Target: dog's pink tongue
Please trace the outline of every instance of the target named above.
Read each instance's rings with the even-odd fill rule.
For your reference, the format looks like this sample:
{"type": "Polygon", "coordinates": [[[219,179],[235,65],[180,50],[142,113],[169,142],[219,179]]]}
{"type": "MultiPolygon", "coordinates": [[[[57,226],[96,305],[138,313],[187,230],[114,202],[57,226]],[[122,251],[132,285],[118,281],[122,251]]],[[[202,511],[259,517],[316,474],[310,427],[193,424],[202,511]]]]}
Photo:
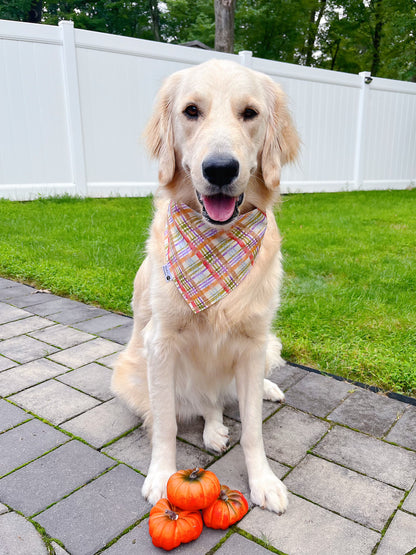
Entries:
{"type": "Polygon", "coordinates": [[[204,196],[203,200],[205,208],[209,216],[212,220],[220,222],[224,222],[231,218],[234,212],[235,206],[235,198],[220,194],[216,195],[210,196],[204,196]]]}

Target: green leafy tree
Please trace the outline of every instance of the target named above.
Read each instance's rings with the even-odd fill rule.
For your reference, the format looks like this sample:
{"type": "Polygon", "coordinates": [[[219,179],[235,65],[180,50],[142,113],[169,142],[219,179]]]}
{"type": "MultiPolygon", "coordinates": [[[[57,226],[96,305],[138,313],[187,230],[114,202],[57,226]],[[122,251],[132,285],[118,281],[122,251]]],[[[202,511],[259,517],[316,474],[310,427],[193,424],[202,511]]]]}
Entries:
{"type": "Polygon", "coordinates": [[[238,0],[235,21],[236,25],[235,34],[235,50],[252,50],[255,56],[287,62],[298,62],[307,30],[310,4],[310,0],[238,0]]]}
{"type": "Polygon", "coordinates": [[[77,0],[58,1],[44,0],[46,9],[43,22],[50,24],[57,24],[60,20],[71,19],[76,27],[90,30],[141,38],[154,39],[154,29],[149,1],[145,0],[133,2],[102,0],[89,1],[77,0]]]}
{"type": "Polygon", "coordinates": [[[203,0],[165,0],[166,10],[161,11],[161,22],[162,36],[165,41],[179,44],[194,40],[198,40],[210,47],[214,49],[215,39],[215,25],[214,2],[203,0]]]}
{"type": "Polygon", "coordinates": [[[30,22],[35,23],[40,23],[42,18],[43,6],[42,0],[0,0],[0,19],[30,22]]]}
{"type": "Polygon", "coordinates": [[[387,4],[387,12],[384,27],[381,61],[380,66],[380,75],[391,78],[414,81],[416,83],[416,4],[415,0],[386,0],[387,4]]]}
{"type": "Polygon", "coordinates": [[[343,0],[329,0],[324,23],[319,33],[316,47],[319,52],[316,65],[332,69],[356,73],[367,70],[375,76],[403,79],[416,79],[416,4],[414,0],[343,0]]]}

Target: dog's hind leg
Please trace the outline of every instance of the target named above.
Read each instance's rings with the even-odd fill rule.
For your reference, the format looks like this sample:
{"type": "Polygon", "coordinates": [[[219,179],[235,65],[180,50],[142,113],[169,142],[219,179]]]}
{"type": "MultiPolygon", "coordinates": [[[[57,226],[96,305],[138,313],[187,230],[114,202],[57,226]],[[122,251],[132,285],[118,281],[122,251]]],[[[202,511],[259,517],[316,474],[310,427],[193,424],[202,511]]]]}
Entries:
{"type": "Polygon", "coordinates": [[[228,428],[223,423],[223,408],[218,406],[212,406],[204,411],[203,415],[205,422],[203,434],[203,440],[206,448],[220,453],[224,452],[227,448],[229,444],[229,437],[228,428]]]}
{"type": "MultiPolygon", "coordinates": [[[[273,369],[283,366],[285,363],[281,356],[281,352],[282,346],[281,341],[271,333],[269,335],[266,356],[265,376],[269,376],[273,369]]],[[[284,401],[285,395],[276,384],[268,379],[264,379],[263,395],[263,399],[278,402],[284,401]]]]}
{"type": "Polygon", "coordinates": [[[142,347],[138,345],[133,336],[125,351],[120,354],[116,362],[112,378],[111,389],[134,413],[144,419],[144,423],[149,430],[151,430],[151,415],[147,377],[147,366],[142,347]]]}

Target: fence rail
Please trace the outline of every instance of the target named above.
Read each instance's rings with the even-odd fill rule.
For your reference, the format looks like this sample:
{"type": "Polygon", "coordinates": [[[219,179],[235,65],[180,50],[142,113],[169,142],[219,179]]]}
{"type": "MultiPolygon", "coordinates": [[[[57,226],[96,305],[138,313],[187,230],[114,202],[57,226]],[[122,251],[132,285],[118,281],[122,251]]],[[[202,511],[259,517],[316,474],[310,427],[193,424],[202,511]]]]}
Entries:
{"type": "Polygon", "coordinates": [[[5,21],[0,21],[0,197],[16,200],[27,200],[42,195],[72,194],[94,196],[126,195],[131,196],[146,195],[156,190],[157,168],[148,158],[140,138],[151,109],[156,92],[166,76],[175,71],[216,57],[233,60],[268,74],[282,85],[290,100],[290,107],[302,140],[301,154],[295,165],[283,169],[281,192],[311,192],[414,187],[416,183],[416,84],[371,77],[367,72],[357,75],[299,66],[255,58],[248,52],[232,55],[74,29],[72,22],[62,22],[57,27],[5,21]]]}

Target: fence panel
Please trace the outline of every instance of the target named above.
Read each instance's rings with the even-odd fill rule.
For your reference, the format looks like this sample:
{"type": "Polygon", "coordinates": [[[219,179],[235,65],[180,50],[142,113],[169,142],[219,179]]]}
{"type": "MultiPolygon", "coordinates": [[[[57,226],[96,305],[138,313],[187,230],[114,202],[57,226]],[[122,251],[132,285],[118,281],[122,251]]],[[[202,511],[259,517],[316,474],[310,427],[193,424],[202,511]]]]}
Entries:
{"type": "Polygon", "coordinates": [[[367,75],[353,75],[253,58],[247,51],[238,56],[74,29],[72,23],[62,22],[59,27],[0,21],[0,197],[25,200],[39,195],[68,193],[93,196],[126,195],[143,195],[156,190],[157,168],[148,158],[141,137],[157,91],[165,77],[175,71],[216,57],[233,60],[268,74],[281,85],[287,94],[292,112],[302,140],[301,154],[297,163],[283,169],[282,192],[340,191],[361,188],[402,188],[413,186],[416,180],[416,84],[375,78],[366,84],[367,75]]]}
{"type": "Polygon", "coordinates": [[[23,198],[52,190],[73,191],[66,109],[66,101],[63,84],[63,72],[61,56],[61,36],[60,29],[13,22],[1,23],[0,30],[5,26],[7,38],[0,32],[0,76],[0,195],[8,197],[18,196],[23,198]]]}

